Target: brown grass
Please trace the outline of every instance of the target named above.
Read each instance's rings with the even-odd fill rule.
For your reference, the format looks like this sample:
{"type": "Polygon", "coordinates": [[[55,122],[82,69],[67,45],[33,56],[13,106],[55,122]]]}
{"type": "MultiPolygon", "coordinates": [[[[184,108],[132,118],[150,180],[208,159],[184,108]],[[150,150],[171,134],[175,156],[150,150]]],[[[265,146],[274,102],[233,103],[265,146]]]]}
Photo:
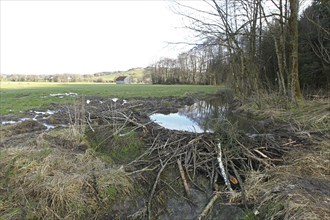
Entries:
{"type": "MultiPolygon", "coordinates": [[[[242,110],[251,112],[259,118],[263,119],[271,117],[278,120],[282,120],[286,122],[293,123],[299,125],[301,129],[329,129],[330,119],[330,110],[329,99],[311,100],[303,100],[297,103],[288,101],[285,98],[274,95],[266,95],[258,98],[260,99],[259,103],[252,101],[246,104],[241,107],[242,110]]],[[[254,97],[253,99],[259,99],[254,97]]]]}
{"type": "Polygon", "coordinates": [[[283,163],[274,167],[269,167],[263,171],[252,171],[248,174],[244,184],[247,202],[254,205],[254,218],[261,219],[330,219],[330,146],[329,142],[330,138],[330,107],[328,99],[320,100],[304,100],[297,103],[289,102],[277,96],[259,97],[261,102],[251,102],[241,107],[241,110],[249,112],[261,120],[268,118],[272,118],[277,123],[293,126],[297,138],[302,137],[309,140],[299,147],[294,147],[285,154],[283,159],[283,163]]]}
{"type": "Polygon", "coordinates": [[[294,149],[284,158],[285,164],[271,168],[262,173],[260,172],[251,172],[247,178],[245,184],[246,192],[246,196],[249,202],[256,204],[255,210],[258,214],[259,219],[330,219],[330,201],[329,197],[330,193],[330,160],[330,143],[324,142],[315,146],[311,146],[307,149],[294,149]]]}
{"type": "Polygon", "coordinates": [[[78,154],[62,149],[53,149],[38,147],[28,147],[24,148],[10,148],[1,150],[0,161],[0,219],[29,219],[33,218],[52,219],[78,219],[85,218],[92,219],[101,216],[112,204],[116,200],[121,197],[130,195],[132,188],[131,180],[122,169],[116,168],[107,168],[106,164],[94,156],[91,151],[87,150],[84,154],[78,154]]]}

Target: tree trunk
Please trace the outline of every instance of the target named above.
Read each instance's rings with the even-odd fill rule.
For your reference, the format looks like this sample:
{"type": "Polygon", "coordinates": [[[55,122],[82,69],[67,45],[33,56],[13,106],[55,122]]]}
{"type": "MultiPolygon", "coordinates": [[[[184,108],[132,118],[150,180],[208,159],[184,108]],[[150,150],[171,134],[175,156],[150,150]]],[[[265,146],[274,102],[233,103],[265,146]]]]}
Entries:
{"type": "Polygon", "coordinates": [[[291,71],[290,78],[291,84],[289,89],[291,94],[289,94],[289,98],[294,101],[302,98],[302,96],[300,88],[298,72],[298,16],[299,0],[290,0],[290,9],[289,28],[290,34],[291,40],[290,38],[291,56],[291,71]]]}

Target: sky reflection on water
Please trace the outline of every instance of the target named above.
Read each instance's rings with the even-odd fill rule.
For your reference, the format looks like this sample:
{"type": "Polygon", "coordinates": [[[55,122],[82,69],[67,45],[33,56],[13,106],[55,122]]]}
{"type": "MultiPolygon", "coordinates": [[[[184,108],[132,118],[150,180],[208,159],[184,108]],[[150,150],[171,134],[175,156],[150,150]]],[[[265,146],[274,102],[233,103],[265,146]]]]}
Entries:
{"type": "Polygon", "coordinates": [[[199,126],[196,122],[190,119],[186,116],[179,113],[171,113],[166,115],[161,113],[157,113],[150,116],[150,119],[154,121],[163,127],[171,130],[188,131],[188,132],[203,133],[204,129],[199,126]]]}
{"type": "Polygon", "coordinates": [[[156,113],[150,116],[150,119],[166,129],[184,131],[192,132],[196,133],[213,132],[212,126],[208,122],[214,119],[219,119],[225,117],[226,109],[223,105],[223,103],[217,102],[213,102],[199,101],[190,106],[186,106],[180,109],[179,109],[177,113],[173,113],[167,114],[156,113]]]}

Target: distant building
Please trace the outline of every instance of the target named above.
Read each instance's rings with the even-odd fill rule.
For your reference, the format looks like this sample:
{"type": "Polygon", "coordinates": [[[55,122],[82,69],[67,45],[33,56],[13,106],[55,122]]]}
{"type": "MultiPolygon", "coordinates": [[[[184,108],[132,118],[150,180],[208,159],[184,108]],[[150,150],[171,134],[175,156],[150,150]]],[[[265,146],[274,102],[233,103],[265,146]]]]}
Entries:
{"type": "Polygon", "coordinates": [[[120,76],[118,77],[117,77],[115,81],[116,81],[116,84],[129,84],[131,81],[131,77],[129,76],[120,76]]]}

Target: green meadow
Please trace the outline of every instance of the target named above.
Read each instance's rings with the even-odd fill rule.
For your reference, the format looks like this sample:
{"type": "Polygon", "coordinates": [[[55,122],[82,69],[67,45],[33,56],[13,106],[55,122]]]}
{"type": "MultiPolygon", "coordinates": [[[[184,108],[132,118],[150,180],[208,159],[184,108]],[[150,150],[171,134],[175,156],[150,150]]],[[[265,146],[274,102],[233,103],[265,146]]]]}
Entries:
{"type": "Polygon", "coordinates": [[[51,104],[72,103],[78,98],[73,97],[64,97],[62,98],[50,96],[50,94],[69,93],[77,93],[79,98],[92,96],[96,96],[114,98],[150,97],[183,96],[189,94],[212,94],[224,87],[218,86],[182,85],[162,85],[140,84],[133,84],[121,85],[111,84],[89,83],[44,83],[36,82],[38,83],[30,82],[1,82],[0,97],[1,95],[0,103],[1,109],[0,114],[19,113],[19,111],[23,111],[33,109],[47,109],[51,104]]]}

